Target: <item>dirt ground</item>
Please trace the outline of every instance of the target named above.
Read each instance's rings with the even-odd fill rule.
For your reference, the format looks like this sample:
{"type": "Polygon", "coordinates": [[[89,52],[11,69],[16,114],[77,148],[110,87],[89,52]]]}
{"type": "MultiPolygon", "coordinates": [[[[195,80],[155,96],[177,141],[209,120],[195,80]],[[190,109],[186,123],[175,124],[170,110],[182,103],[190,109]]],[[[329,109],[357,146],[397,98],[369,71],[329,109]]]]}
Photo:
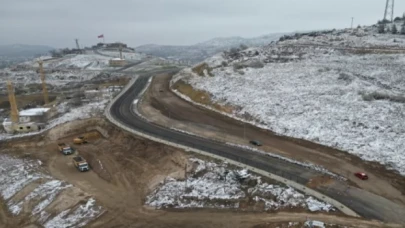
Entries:
{"type": "MultiPolygon", "coordinates": [[[[352,184],[401,204],[405,204],[405,178],[394,171],[388,170],[380,164],[373,162],[366,162],[357,157],[341,151],[304,140],[297,139],[276,135],[270,131],[264,130],[248,124],[244,124],[222,115],[193,105],[177,96],[169,89],[169,81],[172,75],[164,74],[155,77],[141,104],[141,112],[145,114],[152,121],[169,127],[182,130],[216,140],[229,142],[244,145],[249,145],[248,141],[252,139],[261,141],[263,145],[260,149],[274,153],[300,161],[320,165],[335,173],[339,174],[349,179],[352,184]],[[361,181],[352,174],[359,171],[364,171],[370,176],[370,181],[361,181]]],[[[314,181],[311,185],[316,182],[327,186],[327,182],[314,181]]]]}
{"type": "MultiPolygon", "coordinates": [[[[87,225],[87,227],[231,227],[253,227],[261,224],[290,222],[291,221],[302,222],[309,218],[337,224],[356,225],[355,227],[381,227],[380,222],[367,221],[335,215],[330,215],[311,213],[291,213],[283,212],[275,213],[253,212],[245,212],[234,210],[195,209],[179,210],[158,210],[144,206],[144,199],[147,193],[162,181],[166,176],[179,177],[184,176],[184,166],[191,155],[157,143],[134,137],[118,129],[101,119],[92,119],[73,122],[53,129],[44,134],[0,143],[0,153],[4,153],[19,157],[27,157],[41,160],[47,173],[57,179],[63,180],[73,185],[76,190],[63,194],[65,195],[52,206],[57,207],[65,199],[70,197],[73,201],[79,201],[88,196],[94,197],[98,203],[107,211],[96,220],[87,225]],[[70,143],[74,137],[85,134],[90,138],[88,144],[74,146],[76,153],[87,159],[91,166],[92,170],[81,174],[73,165],[71,161],[72,156],[64,156],[57,151],[57,142],[63,142],[70,143]]],[[[25,218],[11,216],[3,202],[0,201],[0,227],[41,227],[37,224],[30,224],[29,216],[25,218]]]]}

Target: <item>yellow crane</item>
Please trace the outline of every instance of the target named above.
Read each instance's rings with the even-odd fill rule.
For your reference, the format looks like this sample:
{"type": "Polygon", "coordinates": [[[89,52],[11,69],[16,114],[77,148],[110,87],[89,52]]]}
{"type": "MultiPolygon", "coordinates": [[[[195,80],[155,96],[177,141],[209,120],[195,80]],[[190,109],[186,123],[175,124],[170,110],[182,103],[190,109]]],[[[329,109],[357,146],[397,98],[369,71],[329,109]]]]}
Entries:
{"type": "Polygon", "coordinates": [[[45,105],[49,103],[49,99],[48,92],[46,85],[45,79],[45,75],[43,67],[43,61],[41,60],[38,61],[40,74],[42,84],[44,99],[44,101],[45,105]]]}
{"type": "Polygon", "coordinates": [[[14,88],[11,82],[12,81],[7,81],[7,88],[9,97],[10,107],[11,107],[10,118],[13,124],[14,123],[18,123],[19,121],[19,113],[17,107],[16,99],[15,97],[14,88]]]}

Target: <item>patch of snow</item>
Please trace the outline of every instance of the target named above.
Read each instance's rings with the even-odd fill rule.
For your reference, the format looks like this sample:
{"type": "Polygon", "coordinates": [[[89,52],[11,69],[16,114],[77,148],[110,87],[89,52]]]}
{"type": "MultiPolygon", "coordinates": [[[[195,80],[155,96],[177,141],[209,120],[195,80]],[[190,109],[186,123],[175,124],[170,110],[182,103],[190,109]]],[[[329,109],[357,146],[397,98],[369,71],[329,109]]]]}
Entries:
{"type": "Polygon", "coordinates": [[[287,207],[300,207],[307,208],[311,211],[331,211],[335,209],[330,205],[316,200],[301,193],[290,187],[286,187],[262,183],[261,178],[248,173],[248,170],[233,170],[227,167],[226,162],[220,165],[213,162],[208,162],[192,157],[189,161],[195,164],[191,174],[188,174],[186,180],[177,180],[169,177],[156,189],[146,198],[146,204],[157,208],[164,208],[168,207],[179,208],[239,208],[239,200],[243,200],[247,197],[252,197],[257,202],[261,201],[265,203],[265,210],[275,210],[287,207]],[[253,183],[254,187],[249,187],[253,183]]]}
{"type": "Polygon", "coordinates": [[[309,210],[314,212],[317,211],[329,211],[333,210],[333,207],[330,205],[313,198],[314,197],[309,197],[306,199],[306,203],[309,210]]]}
{"type": "Polygon", "coordinates": [[[101,169],[103,169],[103,166],[101,161],[99,159],[98,161],[101,169]]]}
{"type": "Polygon", "coordinates": [[[66,58],[59,62],[54,65],[53,67],[60,68],[74,68],[92,70],[97,70],[108,69],[109,67],[109,57],[93,54],[79,54],[81,55],[76,55],[70,58],[66,58]]]}
{"type": "Polygon", "coordinates": [[[61,124],[76,120],[89,118],[104,110],[106,106],[109,101],[107,100],[101,100],[103,101],[99,101],[87,104],[84,105],[76,108],[71,109],[69,112],[64,114],[60,117],[54,120],[50,121],[46,128],[48,129],[61,124]]]}
{"type": "Polygon", "coordinates": [[[13,204],[15,203],[11,202],[7,204],[9,211],[14,215],[19,215],[22,209],[23,203],[24,202],[20,202],[17,204],[13,204]]]}
{"type": "Polygon", "coordinates": [[[101,207],[95,205],[95,200],[91,197],[86,204],[81,205],[74,210],[70,209],[63,211],[56,216],[46,222],[44,225],[45,228],[57,228],[78,227],[82,227],[88,224],[92,220],[96,218],[101,215],[103,211],[101,207]]]}
{"type": "Polygon", "coordinates": [[[27,185],[36,180],[47,177],[40,173],[33,172],[38,167],[37,163],[30,163],[24,162],[19,159],[14,158],[4,155],[0,155],[0,161],[2,165],[0,173],[0,194],[3,199],[8,200],[27,185]]]}
{"type": "Polygon", "coordinates": [[[32,214],[35,215],[43,211],[56,197],[61,191],[72,186],[73,185],[68,185],[58,180],[51,180],[39,186],[35,189],[28,195],[25,197],[23,201],[29,201],[35,198],[37,198],[41,200],[32,210],[32,214]]]}
{"type": "Polygon", "coordinates": [[[305,227],[314,228],[312,227],[321,228],[325,228],[325,224],[323,222],[314,220],[309,220],[311,221],[307,221],[304,223],[305,227]]]}

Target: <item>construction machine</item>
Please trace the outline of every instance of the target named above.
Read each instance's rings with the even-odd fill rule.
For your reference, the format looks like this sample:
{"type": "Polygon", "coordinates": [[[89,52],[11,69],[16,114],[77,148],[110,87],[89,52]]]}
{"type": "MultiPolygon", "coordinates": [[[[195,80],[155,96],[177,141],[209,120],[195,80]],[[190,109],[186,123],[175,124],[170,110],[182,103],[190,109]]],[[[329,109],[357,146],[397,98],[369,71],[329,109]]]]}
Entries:
{"type": "Polygon", "coordinates": [[[75,156],[77,157],[73,157],[73,161],[74,165],[79,171],[83,172],[85,171],[89,171],[90,169],[89,165],[86,160],[83,157],[79,156],[75,156]]]}
{"type": "Polygon", "coordinates": [[[81,136],[74,138],[73,141],[74,144],[84,144],[88,142],[86,138],[87,137],[81,136]]]}
{"type": "Polygon", "coordinates": [[[58,147],[59,151],[65,155],[69,155],[73,154],[74,151],[73,148],[68,145],[64,143],[58,143],[58,147]]]}

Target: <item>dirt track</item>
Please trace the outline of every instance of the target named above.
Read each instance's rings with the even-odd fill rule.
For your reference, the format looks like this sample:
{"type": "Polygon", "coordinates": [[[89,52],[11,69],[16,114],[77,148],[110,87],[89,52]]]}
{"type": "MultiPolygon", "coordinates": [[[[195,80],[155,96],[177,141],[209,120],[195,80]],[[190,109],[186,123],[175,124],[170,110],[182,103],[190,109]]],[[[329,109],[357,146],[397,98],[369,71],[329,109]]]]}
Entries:
{"type": "MultiPolygon", "coordinates": [[[[145,207],[143,201],[148,191],[155,186],[168,175],[175,177],[184,175],[183,170],[184,165],[190,155],[172,148],[149,141],[133,137],[113,127],[101,119],[94,119],[74,122],[64,126],[56,127],[47,134],[24,138],[1,144],[1,152],[23,157],[28,155],[35,159],[39,159],[44,162],[44,166],[53,177],[64,180],[72,184],[82,192],[77,197],[83,194],[88,194],[95,198],[97,202],[107,210],[100,218],[88,225],[88,227],[252,227],[256,225],[277,222],[304,221],[308,218],[316,219],[331,223],[335,223],[350,225],[356,224],[360,227],[380,227],[379,223],[365,221],[332,215],[301,213],[266,213],[219,210],[166,210],[162,211],[145,207]],[[84,173],[78,172],[71,163],[71,156],[64,156],[57,152],[56,142],[70,142],[72,138],[83,133],[91,135],[89,144],[77,146],[77,152],[88,160],[92,167],[92,171],[84,173]],[[101,132],[94,130],[96,124],[101,132]]],[[[38,227],[30,223],[30,217],[12,217],[3,204],[0,208],[0,224],[23,224],[27,227],[38,227]]],[[[22,227],[11,225],[7,227],[22,227]]]]}
{"type": "Polygon", "coordinates": [[[300,161],[305,161],[320,165],[332,171],[348,178],[353,184],[398,203],[405,204],[405,178],[393,171],[389,171],[379,164],[371,162],[366,162],[357,157],[344,152],[307,141],[280,136],[247,124],[244,125],[239,122],[210,111],[192,105],[173,94],[168,87],[171,75],[160,75],[155,77],[151,86],[141,106],[142,112],[155,122],[167,126],[183,130],[207,137],[212,139],[247,145],[250,139],[260,140],[264,145],[261,149],[300,161]],[[354,177],[353,173],[358,171],[364,171],[368,173],[370,177],[370,181],[362,181],[354,177]]]}

